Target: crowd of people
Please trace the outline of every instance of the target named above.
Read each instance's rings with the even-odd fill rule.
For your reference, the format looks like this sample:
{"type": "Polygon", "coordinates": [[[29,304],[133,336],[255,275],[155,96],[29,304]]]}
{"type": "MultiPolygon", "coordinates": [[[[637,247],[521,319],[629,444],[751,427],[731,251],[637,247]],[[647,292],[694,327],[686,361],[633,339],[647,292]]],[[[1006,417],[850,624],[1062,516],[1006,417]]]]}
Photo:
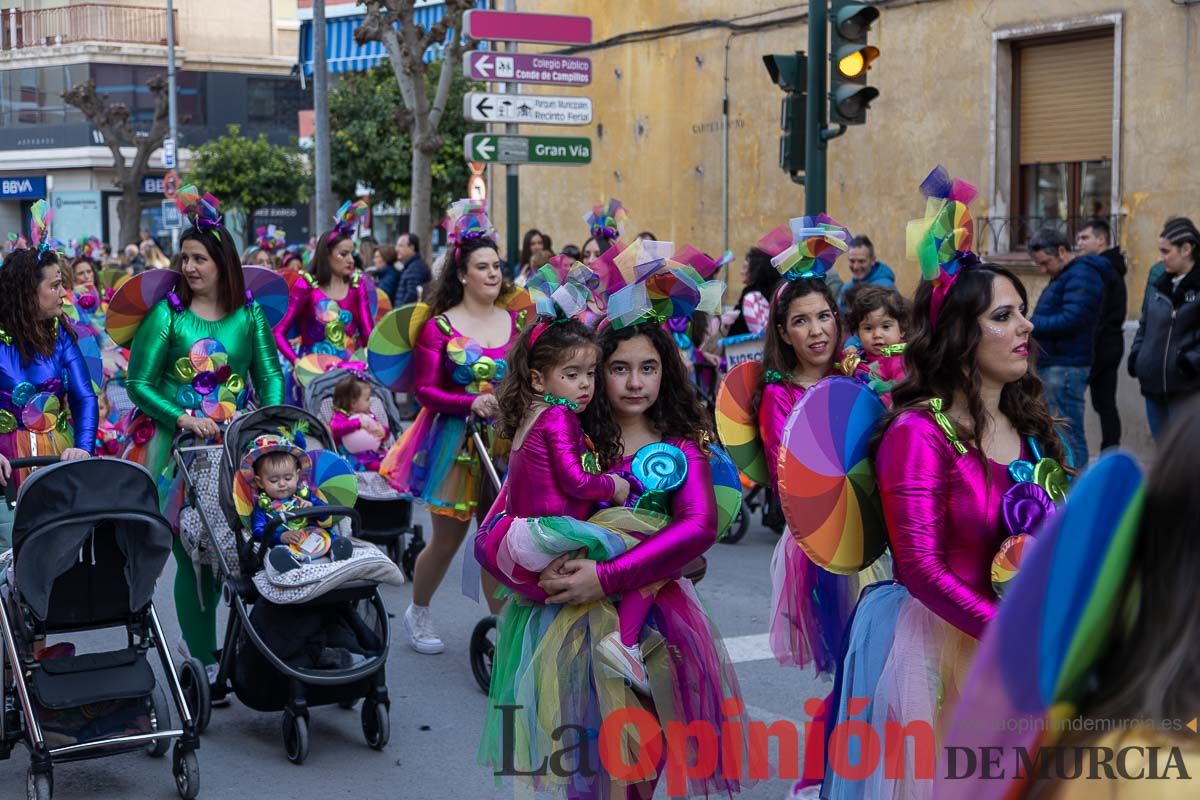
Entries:
{"type": "MultiPolygon", "coordinates": [[[[185,186],[178,201],[191,222],[170,265],[154,245],[131,246],[126,275],[170,266],[179,277],[147,308],[125,350],[107,336],[104,313],[122,279],[103,286],[104,246],[86,241],[67,259],[39,213],[30,240],[11,249],[0,272],[0,479],[15,480],[8,459],[51,453],[70,461],[101,454],[137,460],[159,479],[163,510],[178,530],[185,499],[169,448],[179,431],[210,440],[245,409],[298,402],[299,367],[309,355],[331,356],[350,373],[334,395],[333,436],[365,440],[343,454],[430,510],[433,534],[415,562],[411,602],[400,619],[412,648],[423,655],[444,652],[431,605],[472,524],[485,601],[500,620],[479,761],[567,798],[652,795],[668,754],[637,780],[587,767],[601,762],[599,725],[623,708],[714,732],[716,768],[689,780],[689,794],[732,795],[744,788],[745,712],[735,672],[694,582],[722,528],[713,477],[732,462],[785,500],[799,493],[781,466],[806,400],[843,381],[881,406],[870,445],[871,481],[886,528],[886,550],[835,566],[795,535],[781,535],[771,562],[770,643],[779,662],[836,678],[807,735],[805,770],[794,796],[931,798],[933,782],[879,768],[866,777],[831,768],[827,732],[849,723],[931,725],[941,745],[999,610],[1033,581],[998,585],[994,566],[1020,540],[1064,513],[1092,455],[1120,445],[1122,428],[1116,402],[1127,300],[1125,261],[1105,221],[1087,222],[1072,243],[1057,229],[1040,230],[1028,243],[1031,260],[1050,277],[1034,308],[1019,276],[972,253],[974,188],[938,168],[920,185],[928,216],[910,223],[909,243],[923,280],[907,298],[870,240],[825,216],[796,218],[765,234],[745,255],[736,303],[723,308],[722,259],[642,233],[625,239],[626,210],[615,200],[591,209],[582,246],[555,252],[549,233],[530,229],[514,262],[505,263],[485,212],[467,200],[449,210],[446,251],[429,268],[414,232],[382,246],[359,237],[365,202],[343,204],[333,227],[300,248],[269,226],[240,254],[213,198],[185,186]],[[372,415],[365,350],[384,317],[420,303],[406,376],[418,415],[389,447],[385,422],[372,415]],[[726,453],[712,412],[722,372],[721,342],[755,343],[762,355],[732,368],[752,376],[746,411],[757,449],[726,453]],[[244,264],[280,272],[290,284],[286,313],[273,321],[248,288],[244,264]],[[1102,442],[1090,450],[1084,431],[1085,392],[1101,418],[1102,442]],[[88,371],[81,346],[94,337],[105,351],[103,375],[88,371]],[[586,732],[568,753],[561,750],[561,730],[586,732]],[[486,477],[490,465],[507,476],[497,494],[486,477]],[[114,408],[114,387],[123,387],[133,408],[114,408]],[[553,755],[559,765],[551,774],[532,769],[553,755]]],[[[1198,501],[1183,462],[1200,442],[1200,287],[1196,264],[1200,232],[1182,216],[1165,223],[1128,361],[1161,452],[1151,465],[1128,582],[1115,588],[1136,626],[1113,626],[1090,650],[1092,680],[1074,713],[1148,717],[1194,712],[1195,605],[1189,591],[1200,550],[1180,525],[1198,501]],[[1142,655],[1139,669],[1120,668],[1130,641],[1142,655]]],[[[210,566],[197,563],[176,537],[174,599],[186,648],[216,676],[219,583],[210,566]]],[[[257,443],[245,462],[260,498],[252,533],[262,537],[272,514],[322,502],[304,486],[305,453],[287,438],[257,443]]],[[[303,564],[303,530],[279,531],[268,560],[279,574],[303,564]]],[[[639,730],[620,740],[629,764],[647,744],[639,730]]],[[[347,559],[350,544],[333,537],[316,558],[347,559]]]]}

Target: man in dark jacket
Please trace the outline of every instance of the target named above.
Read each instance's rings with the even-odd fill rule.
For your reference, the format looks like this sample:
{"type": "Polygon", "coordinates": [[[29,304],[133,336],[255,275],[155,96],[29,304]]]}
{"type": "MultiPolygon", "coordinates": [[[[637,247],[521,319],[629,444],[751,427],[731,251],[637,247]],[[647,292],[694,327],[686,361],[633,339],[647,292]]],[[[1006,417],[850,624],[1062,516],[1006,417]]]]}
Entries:
{"type": "Polygon", "coordinates": [[[1088,382],[1091,393],[1092,406],[1100,418],[1102,436],[1101,450],[1120,445],[1121,424],[1116,398],[1119,371],[1124,351],[1123,325],[1126,319],[1127,297],[1125,278],[1127,267],[1119,247],[1112,246],[1111,228],[1107,222],[1101,219],[1087,221],[1076,236],[1076,251],[1082,255],[1098,256],[1107,261],[1110,268],[1105,271],[1104,298],[1096,331],[1094,360],[1088,382]]]}
{"type": "Polygon", "coordinates": [[[1186,400],[1200,392],[1200,268],[1200,231],[1188,218],[1173,218],[1167,222],[1160,236],[1159,247],[1163,270],[1148,289],[1141,317],[1128,362],[1130,374],[1137,378],[1146,404],[1148,422],[1153,436],[1158,439],[1172,416],[1180,410],[1186,400]]]}
{"type": "Polygon", "coordinates": [[[405,232],[397,238],[396,246],[398,265],[391,268],[379,284],[392,300],[393,308],[416,302],[420,299],[420,289],[430,280],[431,274],[420,254],[419,239],[415,233],[405,232]]]}
{"type": "Polygon", "coordinates": [[[1085,392],[1094,357],[1096,327],[1104,296],[1104,273],[1110,268],[1104,258],[1088,255],[1073,257],[1067,237],[1057,229],[1047,228],[1038,232],[1028,244],[1029,254],[1040,269],[1052,277],[1040,296],[1034,313],[1030,319],[1034,326],[1033,337],[1039,349],[1037,370],[1046,387],[1048,404],[1053,413],[1066,419],[1069,428],[1064,435],[1071,448],[1075,466],[1080,468],[1088,462],[1088,452],[1084,428],[1085,392]]]}

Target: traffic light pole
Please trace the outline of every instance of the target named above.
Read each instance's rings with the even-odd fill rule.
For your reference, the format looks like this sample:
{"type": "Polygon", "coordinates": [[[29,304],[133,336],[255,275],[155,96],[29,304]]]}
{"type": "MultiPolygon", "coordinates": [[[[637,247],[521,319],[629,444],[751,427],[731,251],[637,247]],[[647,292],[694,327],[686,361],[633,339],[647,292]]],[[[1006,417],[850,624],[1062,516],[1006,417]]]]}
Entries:
{"type": "Polygon", "coordinates": [[[826,142],[823,137],[827,116],[827,69],[828,57],[826,0],[818,0],[809,4],[808,19],[808,54],[804,185],[805,189],[805,214],[811,216],[826,211],[826,142]]]}

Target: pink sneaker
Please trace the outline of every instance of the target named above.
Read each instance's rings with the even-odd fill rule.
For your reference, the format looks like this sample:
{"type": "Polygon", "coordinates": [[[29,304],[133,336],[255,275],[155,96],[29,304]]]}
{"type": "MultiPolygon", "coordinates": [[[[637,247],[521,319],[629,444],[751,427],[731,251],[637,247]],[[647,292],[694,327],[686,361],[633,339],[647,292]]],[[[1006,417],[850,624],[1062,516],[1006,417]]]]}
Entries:
{"type": "Polygon", "coordinates": [[[646,669],[639,646],[628,647],[621,642],[618,633],[614,632],[603,638],[596,646],[596,656],[601,662],[614,670],[622,677],[637,691],[645,695],[650,696],[650,686],[646,669]]]}
{"type": "Polygon", "coordinates": [[[75,644],[68,642],[62,642],[48,646],[36,655],[39,660],[47,660],[72,657],[76,654],[75,644]]]}

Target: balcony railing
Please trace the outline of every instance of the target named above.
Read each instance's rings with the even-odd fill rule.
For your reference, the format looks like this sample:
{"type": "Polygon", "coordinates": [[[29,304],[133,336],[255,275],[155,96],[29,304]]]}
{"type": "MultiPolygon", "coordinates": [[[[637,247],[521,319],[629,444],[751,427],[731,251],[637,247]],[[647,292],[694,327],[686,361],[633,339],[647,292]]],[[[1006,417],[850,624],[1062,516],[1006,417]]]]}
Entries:
{"type": "MultiPolygon", "coordinates": [[[[0,8],[0,49],[7,50],[55,46],[86,41],[166,46],[167,42],[167,13],[165,9],[128,6],[100,3],[86,3],[77,5],[36,10],[24,10],[16,8],[0,8]]],[[[176,42],[178,44],[178,20],[176,15],[176,42]]]]}
{"type": "MultiPolygon", "coordinates": [[[[1095,217],[1074,217],[1070,218],[1037,216],[1015,216],[1011,217],[984,217],[976,219],[975,230],[976,246],[980,254],[1000,255],[1015,252],[1024,253],[1028,241],[1042,228],[1049,227],[1062,231],[1073,242],[1076,233],[1095,217]]],[[[1111,214],[1097,217],[1109,223],[1112,234],[1110,241],[1119,243],[1121,227],[1125,214],[1111,214]]]]}

